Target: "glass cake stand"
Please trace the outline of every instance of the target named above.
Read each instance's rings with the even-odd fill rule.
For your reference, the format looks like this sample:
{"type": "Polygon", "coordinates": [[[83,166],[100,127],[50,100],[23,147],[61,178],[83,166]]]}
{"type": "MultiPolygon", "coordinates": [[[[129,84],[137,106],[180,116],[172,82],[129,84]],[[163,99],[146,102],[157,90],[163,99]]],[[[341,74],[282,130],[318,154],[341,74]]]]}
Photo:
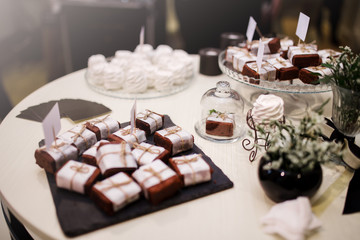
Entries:
{"type": "Polygon", "coordinates": [[[272,81],[256,79],[246,76],[240,73],[233,68],[231,63],[227,62],[225,59],[225,51],[222,51],[219,56],[219,66],[222,72],[231,78],[239,82],[247,85],[265,90],[267,90],[288,93],[321,93],[331,91],[331,87],[330,84],[326,84],[322,83],[316,85],[303,83],[300,79],[296,79],[284,81],[272,81]]]}
{"type": "Polygon", "coordinates": [[[308,84],[303,83],[300,79],[296,79],[285,81],[272,81],[256,79],[246,76],[237,71],[232,67],[232,63],[227,62],[225,59],[225,51],[222,51],[219,56],[218,62],[220,68],[223,73],[232,79],[243,84],[256,88],[259,90],[252,93],[248,99],[244,98],[246,104],[252,107],[252,104],[257,98],[260,94],[265,94],[270,93],[277,95],[283,99],[285,104],[285,115],[289,118],[293,118],[295,119],[303,115],[310,107],[314,107],[309,99],[316,98],[315,94],[320,93],[325,93],[331,91],[331,85],[322,83],[316,85],[308,84]],[[300,95],[307,94],[307,97],[305,98],[300,95]]]}
{"type": "Polygon", "coordinates": [[[159,91],[153,88],[148,88],[145,92],[141,93],[130,93],[123,89],[113,90],[109,90],[102,86],[94,84],[91,82],[88,76],[88,71],[86,70],[85,74],[85,78],[88,85],[92,90],[101,94],[108,96],[124,99],[145,99],[158,98],[167,96],[172,95],[179,92],[184,90],[190,86],[194,77],[194,74],[183,83],[184,84],[179,85],[175,85],[170,88],[163,91],[159,91]]]}

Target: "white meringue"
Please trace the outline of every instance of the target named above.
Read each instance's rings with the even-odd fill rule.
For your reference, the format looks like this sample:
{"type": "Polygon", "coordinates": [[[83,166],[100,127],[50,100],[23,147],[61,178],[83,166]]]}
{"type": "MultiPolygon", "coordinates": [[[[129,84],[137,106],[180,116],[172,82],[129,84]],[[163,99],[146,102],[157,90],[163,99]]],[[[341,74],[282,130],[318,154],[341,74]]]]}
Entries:
{"type": "Polygon", "coordinates": [[[166,91],[170,89],[174,84],[174,81],[172,77],[172,72],[164,70],[159,70],[155,72],[155,77],[154,88],[159,91],[166,91]]]}
{"type": "Polygon", "coordinates": [[[189,55],[187,52],[181,49],[174,49],[173,51],[173,55],[175,58],[180,57],[188,57],[189,55]]]}
{"type": "Polygon", "coordinates": [[[174,51],[173,50],[170,46],[166,45],[158,45],[158,46],[155,51],[155,54],[160,54],[158,53],[166,54],[170,54],[174,51]]]}
{"type": "Polygon", "coordinates": [[[253,107],[252,110],[252,117],[255,123],[259,124],[260,123],[264,122],[268,122],[272,120],[280,120],[283,118],[284,112],[284,103],[283,99],[279,97],[272,94],[264,94],[259,96],[255,102],[253,107]]]}
{"type": "Polygon", "coordinates": [[[125,50],[117,50],[115,53],[115,58],[125,59],[129,57],[131,57],[129,56],[133,53],[131,51],[125,50]]]}
{"type": "Polygon", "coordinates": [[[90,68],[100,63],[105,63],[107,62],[105,56],[101,54],[95,54],[97,55],[93,55],[89,57],[88,62],[88,67],[90,68]]]}
{"type": "Polygon", "coordinates": [[[88,76],[90,83],[97,85],[102,85],[104,81],[103,77],[104,75],[104,70],[108,65],[108,63],[104,62],[103,63],[99,63],[91,66],[91,67],[88,68],[88,76]]]}
{"type": "Polygon", "coordinates": [[[126,79],[124,83],[123,87],[127,92],[132,93],[142,93],[146,91],[148,86],[147,81],[146,75],[143,70],[143,69],[135,67],[134,68],[130,68],[126,73],[126,79]]]}
{"type": "Polygon", "coordinates": [[[147,82],[148,84],[148,88],[153,88],[155,83],[156,75],[155,73],[160,69],[155,65],[145,65],[143,68],[146,73],[147,82]]]}
{"type": "Polygon", "coordinates": [[[124,71],[120,68],[116,66],[109,64],[108,66],[104,68],[103,73],[104,85],[105,89],[111,90],[115,90],[120,88],[122,87],[125,80],[125,78],[124,71]]]}
{"type": "Polygon", "coordinates": [[[153,54],[153,50],[154,50],[152,45],[148,44],[139,45],[141,44],[137,45],[134,51],[134,53],[142,54],[150,58],[151,58],[153,54]]]}
{"type": "Polygon", "coordinates": [[[179,85],[183,84],[185,82],[186,66],[182,62],[178,62],[173,60],[171,61],[170,61],[162,68],[165,70],[172,72],[172,77],[174,81],[174,84],[179,85]]]}
{"type": "Polygon", "coordinates": [[[122,69],[126,68],[128,64],[128,60],[125,59],[127,58],[113,58],[110,63],[112,65],[122,69]]]}

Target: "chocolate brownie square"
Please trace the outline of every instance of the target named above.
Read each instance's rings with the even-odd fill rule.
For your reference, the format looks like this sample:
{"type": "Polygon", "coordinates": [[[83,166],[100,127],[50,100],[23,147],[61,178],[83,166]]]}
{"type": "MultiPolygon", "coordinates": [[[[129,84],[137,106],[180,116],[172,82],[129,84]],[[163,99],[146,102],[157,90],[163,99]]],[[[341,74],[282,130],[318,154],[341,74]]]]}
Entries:
{"type": "Polygon", "coordinates": [[[130,125],[117,131],[109,135],[108,140],[112,142],[125,142],[129,144],[131,148],[133,147],[133,143],[140,143],[145,141],[146,140],[146,136],[145,131],[138,128],[134,128],[132,133],[131,131],[131,127],[130,125]]]}
{"type": "Polygon", "coordinates": [[[78,150],[79,155],[80,155],[98,141],[97,140],[95,133],[87,129],[85,125],[78,125],[67,131],[58,136],[60,137],[59,138],[74,145],[78,150]]]}
{"type": "Polygon", "coordinates": [[[331,75],[332,73],[330,69],[325,67],[319,66],[315,66],[317,67],[310,67],[304,68],[299,71],[299,79],[303,82],[309,84],[318,84],[319,76],[323,77],[325,75],[331,75]]]}
{"type": "Polygon", "coordinates": [[[236,71],[241,72],[243,71],[243,68],[246,63],[255,62],[257,58],[256,57],[255,55],[249,53],[239,52],[233,56],[233,67],[236,71]]]}
{"type": "Polygon", "coordinates": [[[182,185],[180,179],[176,173],[164,163],[160,160],[156,160],[151,163],[143,166],[142,166],[131,175],[138,183],[141,187],[144,193],[145,198],[149,200],[150,203],[155,205],[172,196],[180,189],[182,185]]]}
{"type": "Polygon", "coordinates": [[[92,186],[100,175],[100,170],[96,167],[83,163],[78,162],[73,160],[70,160],[62,166],[55,174],[56,185],[60,188],[68,189],[68,190],[77,192],[83,194],[89,195],[92,186]]]}
{"type": "Polygon", "coordinates": [[[154,135],[154,141],[156,145],[164,147],[167,150],[171,153],[171,156],[184,151],[192,149],[194,144],[194,139],[193,135],[179,127],[180,126],[174,126],[162,130],[156,131],[154,135]]]}
{"type": "Polygon", "coordinates": [[[285,58],[280,57],[276,58],[268,59],[267,62],[271,64],[276,70],[276,78],[280,80],[289,80],[293,79],[298,78],[298,75],[299,71],[297,67],[293,66],[290,62],[290,61],[283,59],[285,58]]]}
{"type": "Polygon", "coordinates": [[[312,66],[316,66],[320,65],[322,61],[319,55],[316,50],[315,51],[312,47],[304,46],[298,47],[296,46],[292,46],[294,47],[289,47],[288,54],[288,58],[293,65],[299,68],[302,68],[312,66]]]}
{"type": "Polygon", "coordinates": [[[105,140],[101,140],[97,142],[83,153],[81,157],[83,163],[89,164],[93,166],[97,166],[96,156],[97,150],[101,143],[109,143],[109,141],[105,140]]]}
{"type": "Polygon", "coordinates": [[[234,114],[230,113],[222,113],[215,110],[213,110],[206,119],[205,125],[206,133],[210,135],[229,137],[233,136],[234,127],[235,123],[234,114]]]}
{"type": "Polygon", "coordinates": [[[104,178],[111,176],[119,172],[124,172],[131,173],[137,169],[137,165],[136,161],[131,152],[130,146],[125,142],[120,143],[114,142],[115,143],[100,144],[97,151],[96,158],[97,164],[100,169],[102,174],[104,178]]]}
{"type": "Polygon", "coordinates": [[[164,116],[162,115],[149,110],[146,110],[145,113],[140,112],[137,114],[136,121],[136,127],[140,129],[145,131],[146,135],[148,136],[152,134],[157,130],[162,128],[164,125],[164,116]]]}
{"type": "Polygon", "coordinates": [[[270,63],[264,62],[262,63],[260,71],[258,71],[258,67],[256,62],[252,62],[254,63],[249,63],[245,64],[242,74],[248,76],[252,78],[264,80],[273,81],[276,79],[276,69],[269,64],[270,63]]]}
{"type": "Polygon", "coordinates": [[[35,154],[34,155],[36,160],[36,164],[43,168],[46,172],[54,174],[59,168],[69,160],[78,158],[78,149],[71,144],[68,143],[61,139],[57,139],[51,146],[48,150],[45,146],[35,150],[35,154]]]}
{"type": "Polygon", "coordinates": [[[100,141],[101,139],[105,139],[112,133],[119,130],[120,126],[120,123],[112,118],[109,115],[101,119],[96,119],[85,123],[85,125],[87,128],[88,129],[96,134],[97,140],[100,141]]]}
{"type": "Polygon", "coordinates": [[[201,154],[189,154],[191,155],[186,155],[178,157],[170,158],[169,161],[170,166],[174,169],[179,176],[182,181],[183,186],[188,186],[198,184],[204,182],[210,181],[213,170],[207,162],[202,158],[201,154]]]}
{"type": "Polygon", "coordinates": [[[123,208],[127,205],[139,199],[140,197],[141,189],[139,185],[131,178],[127,174],[120,172],[100,182],[97,182],[92,188],[91,195],[90,193],[91,198],[99,208],[103,210],[106,214],[110,215],[114,215],[118,211],[123,208]]]}
{"type": "MultiPolygon", "coordinates": [[[[271,54],[278,53],[280,49],[280,39],[278,38],[265,38],[261,40],[264,45],[264,54],[271,54]]],[[[258,40],[254,40],[251,44],[250,49],[251,52],[256,55],[258,51],[259,43],[259,41],[258,40]]]]}
{"type": "Polygon", "coordinates": [[[170,152],[164,148],[160,146],[157,146],[147,143],[144,142],[139,144],[138,143],[134,143],[134,148],[132,151],[132,153],[137,162],[140,166],[151,163],[152,162],[157,159],[159,159],[166,163],[167,163],[170,156],[170,152]]]}

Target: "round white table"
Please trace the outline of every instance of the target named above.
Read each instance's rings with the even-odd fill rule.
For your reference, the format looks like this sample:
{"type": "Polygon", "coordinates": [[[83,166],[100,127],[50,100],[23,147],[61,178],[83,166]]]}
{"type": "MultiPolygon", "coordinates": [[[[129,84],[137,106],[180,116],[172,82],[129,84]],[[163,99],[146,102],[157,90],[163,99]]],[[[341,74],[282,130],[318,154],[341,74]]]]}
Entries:
{"type": "MultiPolygon", "coordinates": [[[[160,239],[217,239],[274,239],[275,236],[264,234],[259,219],[268,212],[274,203],[266,197],[258,181],[257,171],[258,159],[251,163],[248,159],[250,153],[242,148],[241,140],[234,143],[215,143],[203,139],[196,134],[194,126],[199,116],[201,96],[209,89],[214,87],[219,80],[227,80],[247,101],[257,89],[234,81],[224,75],[212,77],[196,74],[191,84],[186,90],[167,97],[136,101],[138,110],[147,108],[159,113],[168,114],[175,123],[194,134],[195,142],[234,183],[234,187],[230,189],[111,226],[79,236],[71,239],[160,239]]],[[[67,239],[59,224],[45,172],[35,164],[34,152],[43,136],[42,123],[16,118],[16,115],[30,106],[53,100],[68,98],[78,98],[98,102],[112,109],[111,116],[121,122],[129,121],[133,100],[122,99],[104,96],[93,91],[88,87],[84,77],[85,70],[80,70],[51,82],[32,93],[12,109],[0,125],[0,148],[1,156],[0,181],[1,197],[7,207],[24,225],[35,239],[67,239]]],[[[342,215],[347,189],[352,173],[341,167],[324,169],[324,178],[321,188],[312,200],[312,210],[323,224],[321,229],[309,237],[313,239],[358,239],[360,234],[360,213],[346,215],[342,215]]],[[[298,97],[306,99],[313,106],[319,104],[332,96],[331,92],[317,94],[298,94],[298,97]]],[[[61,132],[69,129],[75,124],[68,119],[61,119],[62,128],[61,132]]],[[[331,102],[326,107],[324,115],[330,116],[331,102]]],[[[244,118],[249,106],[245,104],[244,118]]],[[[198,57],[194,58],[198,64],[198,57]]]]}

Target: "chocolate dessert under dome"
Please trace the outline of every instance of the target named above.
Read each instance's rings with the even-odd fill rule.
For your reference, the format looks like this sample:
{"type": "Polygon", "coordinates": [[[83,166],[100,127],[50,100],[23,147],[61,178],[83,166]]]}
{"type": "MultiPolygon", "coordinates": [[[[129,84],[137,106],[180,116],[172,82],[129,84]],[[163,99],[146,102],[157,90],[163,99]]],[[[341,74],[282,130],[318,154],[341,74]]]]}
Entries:
{"type": "Polygon", "coordinates": [[[188,53],[180,49],[173,49],[167,45],[160,45],[155,49],[150,44],[143,44],[137,46],[133,52],[126,50],[119,50],[115,52],[114,57],[108,58],[100,54],[96,54],[89,57],[88,62],[88,66],[86,74],[86,79],[90,87],[94,90],[107,95],[124,98],[145,98],[158,97],[171,94],[183,90],[188,84],[192,78],[194,73],[194,60],[188,53]]]}

